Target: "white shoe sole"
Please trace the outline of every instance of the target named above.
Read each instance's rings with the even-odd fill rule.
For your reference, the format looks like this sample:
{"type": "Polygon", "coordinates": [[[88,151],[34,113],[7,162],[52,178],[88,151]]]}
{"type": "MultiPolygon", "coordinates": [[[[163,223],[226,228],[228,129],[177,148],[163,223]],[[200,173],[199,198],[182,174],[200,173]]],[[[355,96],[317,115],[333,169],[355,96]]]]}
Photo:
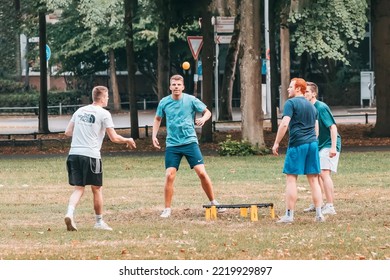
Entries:
{"type": "Polygon", "coordinates": [[[72,219],[69,217],[65,217],[65,219],[64,220],[67,227],[67,230],[70,231],[77,231],[77,230],[76,226],[72,223],[72,219]]]}

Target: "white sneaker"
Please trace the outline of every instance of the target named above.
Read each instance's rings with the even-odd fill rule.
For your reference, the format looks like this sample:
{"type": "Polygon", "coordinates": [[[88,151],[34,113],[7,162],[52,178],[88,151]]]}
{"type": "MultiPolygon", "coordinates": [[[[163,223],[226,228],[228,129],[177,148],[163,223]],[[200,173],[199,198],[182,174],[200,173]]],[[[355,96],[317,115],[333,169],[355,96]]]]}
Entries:
{"type": "Polygon", "coordinates": [[[321,211],[323,215],[333,215],[337,214],[335,210],[334,206],[328,205],[326,205],[322,207],[321,211]]]}
{"type": "MultiPolygon", "coordinates": [[[[217,208],[217,212],[219,213],[223,213],[228,209],[224,208],[217,208]]],[[[214,204],[212,201],[211,204],[212,205],[217,206],[221,204],[219,202],[215,200],[214,204]]]]}
{"type": "Polygon", "coordinates": [[[284,223],[293,223],[293,218],[289,216],[285,215],[281,217],[280,220],[279,220],[275,223],[281,223],[279,224],[284,223]]]}
{"type": "Polygon", "coordinates": [[[171,208],[165,208],[161,214],[160,217],[163,218],[167,218],[171,216],[171,208]]]}
{"type": "Polygon", "coordinates": [[[321,216],[316,216],[315,219],[316,222],[325,222],[325,218],[322,214],[321,216]]]}
{"type": "Polygon", "coordinates": [[[106,230],[110,231],[114,230],[103,221],[95,223],[94,227],[95,229],[106,230]]]}
{"type": "Polygon", "coordinates": [[[307,213],[308,212],[315,212],[316,211],[315,206],[314,204],[310,204],[310,206],[309,207],[304,209],[303,212],[307,213]]]}
{"type": "Polygon", "coordinates": [[[65,216],[65,219],[64,220],[67,227],[67,231],[77,231],[77,229],[76,225],[72,216],[65,216]]]}

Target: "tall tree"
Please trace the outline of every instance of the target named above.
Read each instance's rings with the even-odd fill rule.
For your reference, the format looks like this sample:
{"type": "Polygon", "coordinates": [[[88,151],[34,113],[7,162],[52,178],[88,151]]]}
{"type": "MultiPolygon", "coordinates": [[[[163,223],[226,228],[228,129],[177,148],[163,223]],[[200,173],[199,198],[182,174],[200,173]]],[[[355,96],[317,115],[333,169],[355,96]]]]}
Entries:
{"type": "Polygon", "coordinates": [[[236,75],[236,69],[239,49],[240,39],[240,28],[241,20],[240,7],[241,1],[237,0],[235,2],[236,12],[233,14],[236,14],[234,22],[234,29],[233,33],[226,58],[225,68],[222,83],[220,94],[220,103],[219,120],[233,120],[232,108],[233,90],[234,83],[236,75]]]}
{"type": "Polygon", "coordinates": [[[254,146],[261,148],[265,147],[263,131],[263,124],[264,114],[262,110],[261,75],[260,68],[261,70],[261,35],[260,4],[258,0],[249,0],[241,2],[241,24],[240,59],[239,63],[241,84],[241,108],[242,130],[242,139],[248,141],[254,146]]]}
{"type": "Polygon", "coordinates": [[[22,72],[21,57],[21,49],[20,38],[20,34],[19,29],[20,31],[20,23],[21,11],[20,0],[14,0],[15,14],[17,16],[15,16],[17,24],[17,31],[15,35],[15,42],[16,40],[15,46],[16,44],[15,53],[15,61],[16,65],[15,67],[16,71],[15,72],[15,76],[16,80],[21,81],[22,72]]]}
{"type": "Polygon", "coordinates": [[[390,38],[390,1],[386,0],[372,0],[372,12],[373,34],[373,54],[375,77],[375,83],[377,114],[377,118],[375,128],[375,133],[377,136],[386,137],[390,137],[390,97],[389,93],[390,85],[390,38]]]}
{"type": "Polygon", "coordinates": [[[136,0],[124,0],[125,16],[124,21],[124,25],[126,37],[127,68],[128,72],[128,88],[130,112],[131,133],[131,137],[135,139],[139,139],[139,128],[138,115],[137,100],[135,90],[135,76],[136,68],[134,54],[133,28],[133,12],[136,5],[136,0]]]}
{"type": "Polygon", "coordinates": [[[120,111],[121,109],[121,100],[119,92],[116,70],[115,52],[113,48],[109,48],[109,60],[110,68],[109,66],[110,72],[110,79],[111,87],[113,98],[114,111],[120,111]]]}
{"type": "Polygon", "coordinates": [[[10,79],[14,77],[17,71],[15,62],[16,58],[16,54],[15,50],[17,47],[15,37],[18,33],[18,28],[17,13],[15,7],[15,3],[12,1],[2,1],[0,8],[0,62],[1,60],[0,69],[0,77],[10,79]]]}
{"type": "Polygon", "coordinates": [[[169,93],[170,60],[170,50],[169,37],[171,17],[171,0],[159,0],[156,2],[157,6],[157,11],[159,11],[158,32],[158,38],[157,47],[158,51],[157,70],[157,82],[158,100],[160,100],[169,93]]]}
{"type": "Polygon", "coordinates": [[[269,18],[269,37],[270,45],[269,43],[270,48],[269,52],[270,56],[270,68],[271,74],[270,72],[271,80],[271,126],[272,132],[277,132],[278,126],[278,114],[277,109],[279,106],[277,100],[279,93],[280,78],[277,65],[276,36],[277,31],[276,27],[277,25],[276,14],[277,6],[275,1],[269,1],[269,12],[268,10],[269,18]]]}
{"type": "MultiPolygon", "coordinates": [[[[280,26],[280,62],[281,76],[280,105],[279,109],[282,113],[284,104],[288,97],[287,89],[290,82],[290,32],[288,23],[288,19],[290,11],[290,3],[285,3],[282,7],[280,15],[280,21],[281,19],[280,26]]],[[[290,0],[293,2],[295,0],[290,0]]]]}
{"type": "MultiPolygon", "coordinates": [[[[201,28],[203,37],[202,64],[203,70],[203,101],[209,109],[212,112],[213,84],[213,73],[214,53],[213,55],[214,48],[213,27],[211,21],[210,0],[202,0],[198,2],[202,8],[201,15],[202,13],[202,24],[201,28]]],[[[201,142],[212,142],[213,139],[212,134],[212,121],[210,120],[204,124],[202,129],[201,142]]]]}
{"type": "Polygon", "coordinates": [[[124,13],[123,3],[122,0],[113,0],[109,1],[103,0],[93,0],[89,1],[80,1],[78,8],[80,14],[83,18],[82,22],[88,30],[87,39],[82,46],[86,49],[95,47],[100,51],[104,52],[109,60],[111,90],[113,97],[114,110],[118,112],[121,108],[121,101],[118,87],[116,71],[115,49],[121,48],[125,46],[123,23],[124,13]]]}

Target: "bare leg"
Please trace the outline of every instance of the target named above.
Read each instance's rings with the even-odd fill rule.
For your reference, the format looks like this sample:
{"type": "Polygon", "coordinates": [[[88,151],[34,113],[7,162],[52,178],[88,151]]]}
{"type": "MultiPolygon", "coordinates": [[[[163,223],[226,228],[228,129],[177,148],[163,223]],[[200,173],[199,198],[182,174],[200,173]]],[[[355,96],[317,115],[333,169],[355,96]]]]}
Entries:
{"type": "Polygon", "coordinates": [[[91,189],[93,193],[93,200],[94,210],[96,215],[102,215],[103,211],[103,198],[102,187],[98,186],[91,186],[91,189]]]}
{"type": "Polygon", "coordinates": [[[307,179],[311,188],[312,199],[314,204],[316,208],[322,206],[322,197],[321,188],[319,182],[318,175],[316,174],[312,174],[314,175],[306,175],[307,177],[307,179]]]}
{"type": "Polygon", "coordinates": [[[286,177],[286,191],[285,195],[286,199],[286,209],[293,210],[295,209],[295,205],[297,200],[297,188],[296,184],[298,175],[287,174],[286,177]]]}
{"type": "Polygon", "coordinates": [[[80,186],[76,186],[75,185],[74,190],[69,199],[69,202],[66,216],[65,217],[65,222],[68,231],[77,231],[77,228],[73,218],[74,214],[74,211],[78,204],[85,191],[85,187],[80,186]]]}
{"type": "Polygon", "coordinates": [[[324,191],[326,199],[326,202],[329,203],[333,204],[334,200],[334,185],[331,176],[331,171],[329,170],[321,170],[321,172],[320,176],[323,182],[324,191]]]}
{"type": "Polygon", "coordinates": [[[212,183],[210,178],[207,173],[205,169],[205,165],[203,164],[199,164],[194,167],[194,169],[198,176],[201,182],[202,187],[207,196],[210,201],[214,200],[214,195],[212,183]]]}
{"type": "Polygon", "coordinates": [[[164,188],[165,208],[171,208],[171,204],[174,191],[174,182],[176,175],[177,171],[176,168],[171,167],[166,169],[165,188],[164,188]]]}
{"type": "MultiPolygon", "coordinates": [[[[75,185],[74,190],[69,199],[69,203],[68,205],[74,209],[76,208],[80,200],[84,193],[85,187],[77,186],[76,187],[75,185]]],[[[72,214],[73,216],[73,213],[72,214]]]]}

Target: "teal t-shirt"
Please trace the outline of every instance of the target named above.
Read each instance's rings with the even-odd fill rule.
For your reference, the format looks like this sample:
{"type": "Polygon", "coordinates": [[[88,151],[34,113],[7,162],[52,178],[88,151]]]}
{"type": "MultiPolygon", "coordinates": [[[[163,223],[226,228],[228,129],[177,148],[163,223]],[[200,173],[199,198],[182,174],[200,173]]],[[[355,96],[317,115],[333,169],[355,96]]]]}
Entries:
{"type": "MultiPolygon", "coordinates": [[[[330,126],[336,123],[330,109],[326,103],[317,100],[314,104],[314,105],[318,112],[319,134],[318,140],[319,144],[319,151],[323,148],[329,148],[331,147],[331,143],[330,126]]],[[[341,150],[341,138],[339,134],[337,134],[337,137],[336,148],[339,153],[341,150]]]]}
{"type": "Polygon", "coordinates": [[[202,113],[206,108],[205,104],[197,98],[184,92],[179,100],[174,100],[170,95],[165,97],[160,101],[155,114],[161,118],[166,117],[167,132],[166,145],[167,147],[172,146],[178,146],[193,143],[198,143],[198,140],[195,128],[195,124],[194,122],[196,113],[202,113]]]}
{"type": "Polygon", "coordinates": [[[302,96],[298,96],[289,99],[285,102],[283,116],[288,116],[292,119],[289,124],[289,147],[299,146],[299,145],[311,143],[317,140],[315,129],[315,124],[317,117],[317,111],[311,103],[302,96]]]}

